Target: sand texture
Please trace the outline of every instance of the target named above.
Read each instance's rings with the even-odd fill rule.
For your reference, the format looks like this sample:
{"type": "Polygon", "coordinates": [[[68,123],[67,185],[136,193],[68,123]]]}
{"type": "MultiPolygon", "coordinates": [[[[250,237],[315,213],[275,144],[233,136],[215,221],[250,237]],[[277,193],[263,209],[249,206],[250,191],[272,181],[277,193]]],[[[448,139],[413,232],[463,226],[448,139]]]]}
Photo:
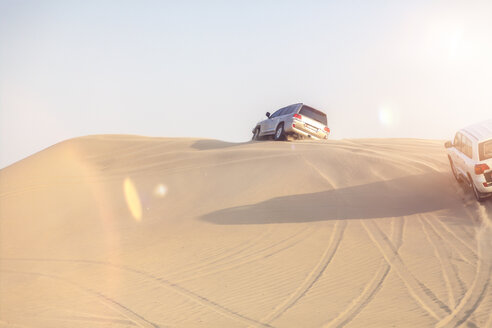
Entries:
{"type": "Polygon", "coordinates": [[[398,139],[372,139],[319,142],[251,142],[239,144],[197,139],[151,138],[113,135],[76,138],[55,145],[0,171],[0,327],[359,327],[492,327],[492,227],[492,199],[480,205],[469,191],[454,181],[442,141],[398,139]]]}

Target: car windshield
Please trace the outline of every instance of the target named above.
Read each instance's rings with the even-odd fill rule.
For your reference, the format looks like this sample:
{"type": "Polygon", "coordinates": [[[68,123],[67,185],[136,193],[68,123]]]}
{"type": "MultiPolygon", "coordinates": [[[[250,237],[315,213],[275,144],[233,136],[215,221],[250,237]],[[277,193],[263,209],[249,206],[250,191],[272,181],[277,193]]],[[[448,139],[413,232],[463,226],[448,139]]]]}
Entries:
{"type": "Polygon", "coordinates": [[[492,140],[489,140],[489,141],[481,143],[479,146],[480,158],[481,161],[485,160],[490,159],[492,158],[492,140]]]}
{"type": "Polygon", "coordinates": [[[327,119],[326,114],[323,113],[310,107],[304,106],[303,106],[299,113],[302,115],[306,116],[319,122],[325,125],[327,125],[327,119]]]}

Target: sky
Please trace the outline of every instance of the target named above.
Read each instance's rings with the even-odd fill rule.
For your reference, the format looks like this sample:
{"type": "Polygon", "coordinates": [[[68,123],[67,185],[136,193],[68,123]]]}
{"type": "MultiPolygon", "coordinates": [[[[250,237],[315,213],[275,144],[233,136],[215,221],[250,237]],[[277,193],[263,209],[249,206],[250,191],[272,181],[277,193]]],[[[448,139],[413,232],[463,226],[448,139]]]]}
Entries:
{"type": "Polygon", "coordinates": [[[457,129],[492,117],[492,1],[395,1],[289,1],[214,1],[74,1],[68,0],[50,1],[0,0],[0,169],[65,139],[92,134],[132,134],[162,137],[196,137],[238,142],[249,141],[254,124],[265,118],[264,114],[293,103],[301,102],[326,112],[333,139],[354,138],[414,138],[449,139],[457,129]]]}

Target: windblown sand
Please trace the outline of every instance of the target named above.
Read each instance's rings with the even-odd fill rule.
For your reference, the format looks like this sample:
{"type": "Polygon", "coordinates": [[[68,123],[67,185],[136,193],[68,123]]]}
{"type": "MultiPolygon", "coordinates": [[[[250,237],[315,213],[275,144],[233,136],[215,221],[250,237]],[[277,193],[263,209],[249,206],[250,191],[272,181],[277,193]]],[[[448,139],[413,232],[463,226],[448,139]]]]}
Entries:
{"type": "Polygon", "coordinates": [[[491,226],[492,200],[479,205],[467,189],[453,179],[442,141],[393,139],[316,142],[255,142],[236,144],[210,140],[153,138],[126,136],[90,136],[62,142],[0,171],[0,327],[407,327],[492,326],[492,231],[491,226]]]}

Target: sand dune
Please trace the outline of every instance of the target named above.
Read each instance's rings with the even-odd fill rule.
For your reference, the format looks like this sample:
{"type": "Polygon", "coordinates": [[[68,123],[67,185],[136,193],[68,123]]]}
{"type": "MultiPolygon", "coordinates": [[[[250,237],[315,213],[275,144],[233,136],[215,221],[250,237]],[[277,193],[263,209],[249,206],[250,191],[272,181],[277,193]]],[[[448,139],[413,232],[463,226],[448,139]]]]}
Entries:
{"type": "Polygon", "coordinates": [[[453,179],[441,141],[396,139],[348,140],[324,142],[267,142],[229,143],[212,140],[156,138],[129,136],[90,136],[62,142],[0,171],[0,327],[379,327],[492,327],[492,224],[492,200],[480,205],[453,179]]]}

